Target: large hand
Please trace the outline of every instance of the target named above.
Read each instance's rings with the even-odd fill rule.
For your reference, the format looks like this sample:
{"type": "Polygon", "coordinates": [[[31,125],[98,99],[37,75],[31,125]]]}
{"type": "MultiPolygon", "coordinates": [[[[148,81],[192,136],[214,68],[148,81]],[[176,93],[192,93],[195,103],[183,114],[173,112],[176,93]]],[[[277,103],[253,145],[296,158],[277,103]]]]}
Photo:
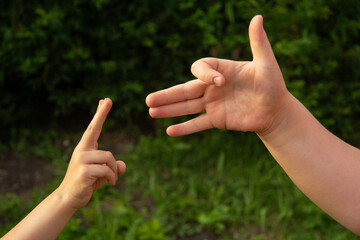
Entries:
{"type": "Polygon", "coordinates": [[[250,43],[254,61],[248,62],[227,60],[212,58],[205,58],[197,61],[192,65],[191,71],[198,79],[150,94],[146,99],[146,103],[150,107],[149,112],[152,117],[156,118],[171,117],[205,112],[204,113],[186,122],[171,126],[167,129],[167,133],[171,136],[185,135],[212,128],[225,128],[230,130],[264,132],[276,127],[280,113],[287,101],[289,93],[286,88],[282,75],[263,27],[263,16],[255,16],[250,23],[249,30],[250,43]]]}
{"type": "Polygon", "coordinates": [[[100,135],[103,124],[112,106],[112,103],[110,99],[106,99],[100,101],[95,115],[74,151],[67,170],[65,177],[63,181],[57,190],[61,192],[63,196],[66,196],[70,207],[77,209],[86,205],[89,201],[93,192],[101,187],[106,182],[114,186],[119,175],[125,172],[126,166],[124,162],[120,161],[116,161],[111,152],[98,150],[98,144],[97,142],[100,135]]]}

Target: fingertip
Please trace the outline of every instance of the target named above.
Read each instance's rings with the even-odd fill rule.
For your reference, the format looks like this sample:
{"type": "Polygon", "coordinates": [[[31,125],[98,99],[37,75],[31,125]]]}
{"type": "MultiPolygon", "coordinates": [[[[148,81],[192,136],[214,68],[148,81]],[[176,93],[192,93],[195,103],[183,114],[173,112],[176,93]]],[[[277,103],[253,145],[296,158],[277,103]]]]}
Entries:
{"type": "Polygon", "coordinates": [[[167,135],[172,136],[172,132],[171,127],[168,127],[166,130],[167,135]]]}
{"type": "Polygon", "coordinates": [[[256,15],[257,19],[258,17],[261,22],[262,25],[263,23],[263,16],[261,15],[256,15]]]}
{"type": "Polygon", "coordinates": [[[219,87],[224,85],[225,83],[225,79],[221,76],[215,76],[213,79],[214,84],[219,87]]]}
{"type": "Polygon", "coordinates": [[[146,97],[145,102],[148,107],[151,107],[152,105],[152,96],[151,98],[152,94],[150,94],[146,97]]]}
{"type": "Polygon", "coordinates": [[[171,127],[168,127],[166,130],[166,132],[168,136],[172,136],[172,132],[171,127]]]}
{"type": "Polygon", "coordinates": [[[154,108],[149,108],[149,115],[153,118],[155,118],[155,113],[154,108]]]}
{"type": "Polygon", "coordinates": [[[98,110],[101,109],[105,109],[103,108],[110,110],[112,106],[112,100],[109,98],[105,98],[103,99],[102,99],[99,101],[98,110]]]}
{"type": "Polygon", "coordinates": [[[157,91],[159,92],[155,92],[148,95],[145,100],[146,105],[150,108],[156,107],[160,105],[161,105],[161,103],[164,99],[163,100],[164,95],[164,91],[157,91]]]}
{"type": "Polygon", "coordinates": [[[117,178],[117,177],[113,171],[109,169],[108,171],[109,171],[108,175],[106,176],[107,182],[109,185],[114,186],[116,184],[117,178]]]}
{"type": "Polygon", "coordinates": [[[263,20],[263,16],[260,14],[257,15],[253,17],[256,18],[262,21],[263,20]]]}
{"type": "Polygon", "coordinates": [[[164,117],[164,112],[162,108],[160,107],[153,107],[149,109],[149,115],[153,118],[160,118],[164,117]]]}
{"type": "Polygon", "coordinates": [[[251,28],[258,24],[261,24],[262,27],[263,23],[263,16],[261,15],[257,15],[255,16],[254,16],[250,22],[249,27],[251,28]]]}
{"type": "Polygon", "coordinates": [[[105,104],[110,105],[111,108],[112,105],[113,104],[111,99],[109,98],[105,98],[104,101],[105,104]]]}
{"type": "Polygon", "coordinates": [[[103,99],[99,100],[98,107],[97,108],[97,112],[103,103],[103,100],[101,100],[103,99]]]}
{"type": "Polygon", "coordinates": [[[120,161],[117,161],[117,165],[118,175],[123,175],[121,174],[125,173],[126,169],[126,164],[122,161],[118,160],[120,161]]]}
{"type": "Polygon", "coordinates": [[[151,118],[152,117],[151,113],[152,111],[150,107],[148,110],[148,113],[151,118]]]}
{"type": "Polygon", "coordinates": [[[257,40],[260,38],[261,40],[262,32],[264,31],[263,22],[263,16],[261,15],[257,15],[253,17],[249,25],[249,33],[250,37],[255,38],[252,40],[257,40]]]}
{"type": "Polygon", "coordinates": [[[172,126],[171,126],[167,128],[166,131],[166,132],[168,135],[169,136],[173,137],[180,136],[179,132],[177,128],[178,127],[172,126]]]}
{"type": "Polygon", "coordinates": [[[102,113],[108,114],[108,113],[112,107],[113,104],[111,99],[109,98],[103,98],[105,99],[101,100],[102,102],[100,106],[101,110],[102,108],[102,113]]]}

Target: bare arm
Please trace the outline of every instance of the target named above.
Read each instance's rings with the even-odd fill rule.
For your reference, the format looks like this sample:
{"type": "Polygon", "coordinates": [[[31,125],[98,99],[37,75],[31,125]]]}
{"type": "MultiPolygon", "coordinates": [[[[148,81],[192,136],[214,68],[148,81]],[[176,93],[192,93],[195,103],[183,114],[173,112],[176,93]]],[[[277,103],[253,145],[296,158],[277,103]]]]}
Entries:
{"type": "Polygon", "coordinates": [[[155,118],[162,117],[170,117],[205,112],[199,116],[186,122],[170,126],[166,132],[171,136],[179,136],[193,133],[211,128],[223,128],[240,131],[255,131],[278,162],[298,187],[312,200],[331,216],[346,227],[360,235],[360,154],[359,150],[347,144],[326,130],[298,100],[289,93],[286,87],[279,67],[262,25],[262,16],[255,16],[251,22],[249,28],[250,43],[254,61],[249,62],[207,58],[196,61],[191,68],[192,72],[198,79],[150,94],[146,100],[150,115],[155,118]]]}
{"type": "Polygon", "coordinates": [[[298,100],[291,96],[288,106],[284,111],[284,115],[281,122],[275,128],[268,132],[258,134],[268,149],[280,165],[299,188],[315,203],[327,213],[340,223],[360,236],[360,150],[346,143],[331,133],[320,124],[313,116],[298,100]]]}
{"type": "Polygon", "coordinates": [[[54,191],[34,209],[18,224],[9,232],[1,239],[7,240],[14,239],[18,240],[33,239],[55,239],[60,233],[76,210],[71,208],[68,204],[66,199],[60,194],[54,191]]]}
{"type": "Polygon", "coordinates": [[[102,126],[112,105],[110,98],[100,101],[97,111],[94,117],[78,145],[74,151],[66,174],[64,179],[60,186],[27,215],[26,217],[1,239],[5,240],[9,239],[13,240],[42,239],[56,239],[76,210],[84,206],[89,202],[93,192],[107,182],[111,185],[115,185],[118,175],[124,173],[126,168],[124,162],[120,161],[116,161],[111,153],[106,151],[97,150],[97,142],[100,135],[102,126]]]}

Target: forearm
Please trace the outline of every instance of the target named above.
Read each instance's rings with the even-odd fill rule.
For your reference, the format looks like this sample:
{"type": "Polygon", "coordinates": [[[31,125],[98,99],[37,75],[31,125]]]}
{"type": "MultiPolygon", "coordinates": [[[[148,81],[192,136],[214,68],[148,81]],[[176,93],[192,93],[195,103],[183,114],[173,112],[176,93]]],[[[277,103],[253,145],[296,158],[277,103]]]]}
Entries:
{"type": "Polygon", "coordinates": [[[1,239],[5,240],[10,239],[14,240],[31,239],[41,239],[45,240],[50,239],[56,239],[71,217],[75,213],[75,209],[69,208],[66,200],[66,196],[61,194],[56,190],[45,199],[34,209],[18,224],[8,233],[1,239]]]}
{"type": "Polygon", "coordinates": [[[360,151],[339,139],[324,128],[298,100],[291,96],[286,109],[283,114],[281,123],[272,131],[267,133],[258,134],[261,139],[274,157],[280,165],[299,188],[313,201],[321,208],[336,220],[359,235],[360,232],[360,151]]]}

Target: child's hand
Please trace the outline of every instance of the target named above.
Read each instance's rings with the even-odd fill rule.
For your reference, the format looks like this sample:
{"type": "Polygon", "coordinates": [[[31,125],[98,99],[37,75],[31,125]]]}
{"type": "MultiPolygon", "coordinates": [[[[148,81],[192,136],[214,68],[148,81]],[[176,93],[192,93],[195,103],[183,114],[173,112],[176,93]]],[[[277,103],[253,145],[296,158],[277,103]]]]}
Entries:
{"type": "Polygon", "coordinates": [[[100,135],[103,124],[112,106],[112,103],[110,99],[106,99],[100,101],[95,115],[74,151],[67,170],[64,180],[56,191],[60,192],[62,196],[66,196],[66,200],[69,204],[69,207],[76,209],[83,207],[88,203],[94,191],[98,189],[107,182],[111,185],[115,185],[119,175],[124,173],[126,169],[125,163],[121,161],[116,161],[111,152],[98,150],[98,144],[97,142],[100,135]]]}
{"type": "Polygon", "coordinates": [[[249,30],[250,43],[254,61],[248,62],[242,62],[211,58],[200,59],[192,65],[191,70],[198,79],[150,94],[145,101],[150,108],[149,112],[152,117],[156,118],[171,117],[206,112],[201,115],[183,123],[171,126],[167,129],[167,133],[171,136],[185,135],[212,128],[223,128],[241,131],[253,131],[260,133],[272,131],[281,122],[281,113],[289,100],[289,93],[286,88],[282,75],[263,27],[263,20],[261,16],[255,16],[250,23],[249,30]]]}

